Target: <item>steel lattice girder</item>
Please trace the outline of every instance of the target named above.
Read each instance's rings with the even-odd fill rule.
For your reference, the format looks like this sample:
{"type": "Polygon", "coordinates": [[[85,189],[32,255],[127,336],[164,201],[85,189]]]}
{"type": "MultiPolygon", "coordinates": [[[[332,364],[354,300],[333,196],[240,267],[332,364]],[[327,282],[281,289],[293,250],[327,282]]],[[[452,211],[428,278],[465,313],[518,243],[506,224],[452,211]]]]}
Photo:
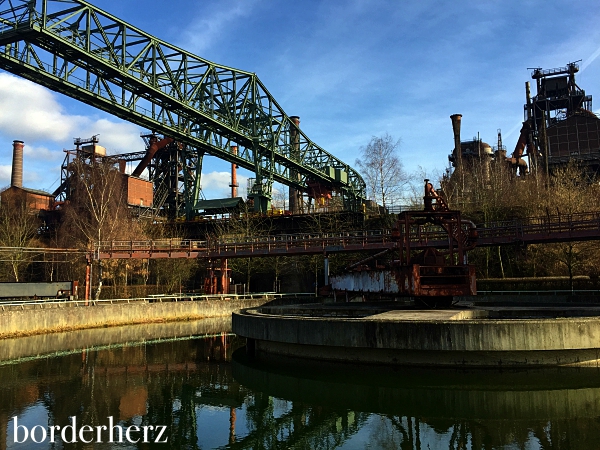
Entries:
{"type": "Polygon", "coordinates": [[[0,0],[0,67],[4,69],[141,126],[174,138],[192,147],[255,172],[258,180],[270,190],[273,180],[306,191],[308,181],[316,181],[337,188],[346,199],[357,206],[364,199],[365,183],[356,171],[315,144],[293,123],[262,84],[255,74],[215,64],[162,41],[81,0],[0,0]],[[348,174],[348,182],[333,179],[331,169],[340,169],[348,174]],[[300,152],[292,150],[290,129],[298,132],[300,152]],[[239,146],[237,156],[231,152],[231,145],[239,146]]]}

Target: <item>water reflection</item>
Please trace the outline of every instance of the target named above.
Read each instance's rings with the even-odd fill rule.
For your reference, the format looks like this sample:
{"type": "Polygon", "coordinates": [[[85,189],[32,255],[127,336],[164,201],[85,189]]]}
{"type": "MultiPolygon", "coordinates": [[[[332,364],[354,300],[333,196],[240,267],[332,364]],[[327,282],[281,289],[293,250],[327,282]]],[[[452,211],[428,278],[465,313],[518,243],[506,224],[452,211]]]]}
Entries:
{"type": "Polygon", "coordinates": [[[224,333],[204,338],[72,352],[65,355],[6,364],[0,368],[0,448],[32,448],[30,443],[14,444],[11,418],[17,415],[20,425],[68,425],[74,415],[80,424],[107,425],[109,416],[124,426],[166,425],[169,438],[168,444],[108,444],[58,443],[53,447],[49,442],[36,448],[82,448],[267,449],[292,448],[296,449],[367,448],[396,449],[595,449],[600,438],[600,372],[594,369],[515,372],[465,372],[344,366],[279,359],[275,361],[250,361],[246,359],[242,340],[224,333]]]}
{"type": "MultiPolygon", "coordinates": [[[[495,371],[463,371],[420,369],[397,369],[385,367],[340,366],[336,364],[299,362],[280,358],[276,361],[248,361],[244,354],[235,352],[233,372],[235,379],[250,389],[267,393],[277,398],[284,398],[295,404],[308,404],[334,411],[343,419],[343,411],[353,411],[358,420],[364,419],[360,412],[371,412],[360,432],[369,434],[367,440],[373,448],[417,448],[472,449],[524,448],[563,449],[596,448],[600,438],[600,372],[596,369],[552,370],[519,372],[495,371]]],[[[352,440],[362,442],[359,435],[352,440]]]]}
{"type": "MultiPolygon", "coordinates": [[[[201,339],[130,346],[94,351],[83,351],[59,357],[40,359],[0,367],[0,428],[4,434],[0,439],[0,445],[6,442],[9,448],[19,448],[13,444],[12,416],[17,416],[21,425],[69,425],[71,416],[76,416],[78,424],[107,425],[109,416],[124,426],[166,425],[169,435],[169,448],[199,448],[196,418],[200,408],[225,407],[240,408],[248,393],[232,380],[230,360],[230,352],[244,343],[234,336],[225,333],[201,339]]],[[[83,444],[65,444],[65,448],[86,448],[83,444]]],[[[20,448],[30,448],[24,443],[20,448]]]]}

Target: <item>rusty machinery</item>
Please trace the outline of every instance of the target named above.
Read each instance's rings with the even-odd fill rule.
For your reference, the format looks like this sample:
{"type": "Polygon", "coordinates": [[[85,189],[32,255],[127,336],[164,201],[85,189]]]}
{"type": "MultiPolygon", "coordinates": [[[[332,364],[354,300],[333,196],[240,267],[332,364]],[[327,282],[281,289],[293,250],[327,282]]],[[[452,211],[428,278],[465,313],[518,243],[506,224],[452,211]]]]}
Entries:
{"type": "Polygon", "coordinates": [[[348,272],[331,278],[331,286],[336,295],[355,295],[359,293],[367,298],[413,297],[416,303],[431,306],[442,306],[451,304],[453,296],[476,295],[475,267],[467,263],[467,252],[475,247],[477,239],[476,226],[470,221],[462,219],[460,211],[450,210],[440,194],[436,192],[429,180],[425,180],[424,210],[403,211],[399,215],[393,233],[394,238],[389,248],[347,267],[348,272]],[[382,264],[380,260],[385,257],[387,261],[382,264]]]}

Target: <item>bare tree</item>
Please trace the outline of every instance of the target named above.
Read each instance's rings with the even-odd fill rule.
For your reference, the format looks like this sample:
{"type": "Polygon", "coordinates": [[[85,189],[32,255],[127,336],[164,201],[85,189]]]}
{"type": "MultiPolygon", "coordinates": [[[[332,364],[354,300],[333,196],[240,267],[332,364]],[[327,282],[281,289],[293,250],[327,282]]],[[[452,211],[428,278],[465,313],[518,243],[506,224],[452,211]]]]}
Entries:
{"type": "MultiPolygon", "coordinates": [[[[88,158],[78,157],[70,164],[69,189],[70,193],[69,200],[64,208],[64,219],[61,224],[60,239],[65,246],[79,245],[89,250],[93,249],[93,244],[101,241],[117,239],[139,239],[142,232],[140,224],[134,221],[128,211],[123,187],[124,177],[115,166],[115,161],[110,158],[88,158]]],[[[98,287],[96,294],[97,299],[100,295],[102,284],[102,266],[99,262],[98,287]]],[[[116,265],[107,263],[107,268],[116,265]]]]}
{"type": "Polygon", "coordinates": [[[408,182],[408,178],[404,171],[401,161],[398,155],[398,151],[401,141],[400,139],[396,140],[387,133],[380,137],[373,136],[371,140],[367,146],[361,148],[361,158],[356,160],[356,164],[364,178],[370,195],[373,199],[384,207],[393,202],[398,202],[402,196],[403,191],[408,182]]]}
{"type": "Polygon", "coordinates": [[[27,252],[24,248],[29,246],[36,241],[36,233],[40,224],[39,220],[34,209],[30,209],[26,202],[25,195],[5,195],[3,197],[3,202],[0,208],[0,246],[7,247],[3,253],[3,258],[10,268],[11,278],[16,282],[22,281],[20,276],[21,272],[29,263],[33,254],[27,252]]]}
{"type": "MultiPolygon", "coordinates": [[[[263,239],[271,235],[274,227],[272,216],[257,215],[250,209],[247,202],[242,206],[239,215],[230,217],[229,221],[223,221],[215,227],[214,234],[211,238],[217,240],[229,240],[243,242],[251,242],[259,239],[263,239]]],[[[228,265],[232,272],[232,278],[239,280],[243,280],[249,290],[253,278],[260,273],[268,269],[270,270],[273,262],[269,258],[255,257],[249,257],[247,258],[234,258],[229,260],[228,265]]]]}
{"type": "MultiPolygon", "coordinates": [[[[198,269],[200,261],[198,259],[178,258],[167,258],[165,259],[154,259],[148,261],[148,278],[154,280],[157,289],[161,289],[162,293],[174,293],[181,292],[184,287],[188,287],[190,281],[194,281],[194,275],[198,269]]],[[[159,241],[163,240],[176,242],[187,238],[184,229],[176,224],[171,224],[167,226],[154,224],[150,226],[147,232],[151,239],[159,241]]]]}
{"type": "Polygon", "coordinates": [[[105,159],[93,160],[89,163],[82,158],[77,158],[71,164],[71,174],[69,180],[71,194],[65,212],[64,225],[70,228],[69,234],[77,239],[78,243],[88,247],[95,242],[114,238],[119,230],[119,219],[127,215],[122,186],[122,177],[112,161],[105,159]]]}

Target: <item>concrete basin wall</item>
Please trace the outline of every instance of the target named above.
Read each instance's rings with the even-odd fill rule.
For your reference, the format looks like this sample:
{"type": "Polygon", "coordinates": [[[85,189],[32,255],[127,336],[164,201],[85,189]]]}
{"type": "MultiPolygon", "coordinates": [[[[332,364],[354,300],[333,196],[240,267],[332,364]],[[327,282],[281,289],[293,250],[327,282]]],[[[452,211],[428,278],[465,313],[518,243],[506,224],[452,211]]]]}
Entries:
{"type": "Polygon", "coordinates": [[[77,349],[87,349],[100,346],[127,343],[144,342],[179,337],[208,335],[231,331],[231,318],[229,314],[225,316],[196,320],[169,322],[159,322],[140,325],[127,325],[104,328],[92,328],[62,332],[48,333],[0,339],[0,365],[6,361],[14,361],[22,358],[35,357],[54,354],[77,349]]]}
{"type": "Polygon", "coordinates": [[[226,316],[243,308],[255,307],[265,303],[266,299],[255,299],[251,300],[216,300],[152,303],[113,304],[105,305],[70,307],[28,310],[14,310],[0,312],[0,338],[23,336],[46,333],[76,330],[90,328],[159,322],[193,320],[211,317],[226,316]]]}
{"type": "Polygon", "coordinates": [[[432,319],[404,320],[402,312],[397,311],[360,318],[335,318],[282,316],[261,314],[256,311],[247,311],[233,315],[233,332],[250,339],[257,352],[262,352],[331,360],[394,364],[496,366],[501,365],[518,366],[541,365],[597,365],[600,360],[600,319],[595,317],[528,319],[507,319],[503,320],[481,319],[435,320],[436,312],[432,311],[432,319]]]}

